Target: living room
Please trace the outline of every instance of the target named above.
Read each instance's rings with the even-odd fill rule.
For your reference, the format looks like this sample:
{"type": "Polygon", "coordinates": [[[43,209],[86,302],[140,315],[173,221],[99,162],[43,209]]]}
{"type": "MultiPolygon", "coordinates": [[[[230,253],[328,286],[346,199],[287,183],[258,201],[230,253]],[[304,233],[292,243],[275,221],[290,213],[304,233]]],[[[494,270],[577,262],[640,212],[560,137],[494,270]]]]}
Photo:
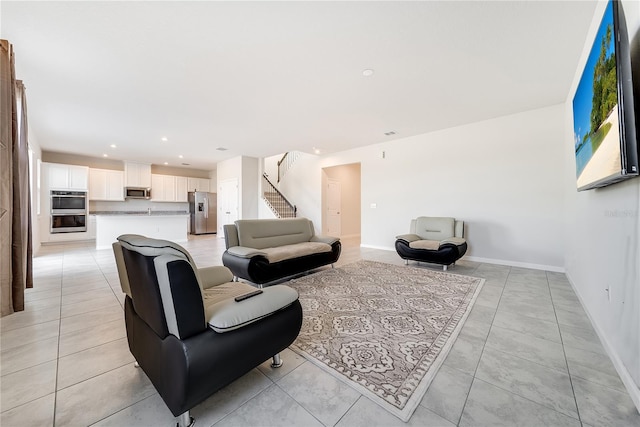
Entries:
{"type": "MultiPolygon", "coordinates": [[[[640,362],[639,299],[640,184],[636,178],[603,189],[576,192],[571,100],[590,44],[585,41],[573,74],[565,84],[571,88],[552,102],[506,114],[488,112],[484,118],[463,123],[452,123],[405,136],[401,132],[391,138],[377,137],[373,143],[300,157],[281,186],[281,191],[297,205],[300,215],[308,217],[316,224],[322,224],[322,169],[359,162],[361,169],[361,247],[371,249],[393,251],[394,236],[408,232],[409,221],[419,215],[449,216],[463,218],[467,224],[469,250],[465,259],[476,262],[565,273],[635,405],[640,408],[640,362]]],[[[637,2],[623,0],[631,44],[637,52],[640,44],[640,7],[637,2]]],[[[605,8],[598,3],[587,18],[588,38],[593,36],[593,27],[605,8]]],[[[538,87],[555,84],[554,76],[545,76],[530,86],[529,96],[533,98],[538,87]]],[[[447,116],[455,115],[455,108],[444,105],[436,122],[447,123],[447,116]]],[[[480,109],[492,109],[483,99],[469,98],[468,103],[480,109]]],[[[35,148],[39,139],[46,146],[46,137],[35,133],[33,142],[35,148]]],[[[446,99],[448,88],[441,88],[440,99],[446,99]]],[[[22,55],[18,44],[15,53],[22,55]]]]}

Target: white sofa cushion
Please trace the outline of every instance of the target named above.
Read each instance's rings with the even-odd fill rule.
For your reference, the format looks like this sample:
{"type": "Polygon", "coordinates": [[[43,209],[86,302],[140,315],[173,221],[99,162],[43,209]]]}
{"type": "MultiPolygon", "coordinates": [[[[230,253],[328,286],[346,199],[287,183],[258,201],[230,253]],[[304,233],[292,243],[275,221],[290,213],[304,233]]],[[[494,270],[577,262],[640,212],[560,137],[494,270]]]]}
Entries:
{"type": "Polygon", "coordinates": [[[415,249],[438,250],[440,246],[440,241],[430,240],[416,240],[418,241],[413,241],[409,243],[409,247],[415,249]]]}
{"type": "Polygon", "coordinates": [[[208,309],[215,304],[228,299],[254,291],[256,288],[248,284],[241,282],[229,282],[203,290],[203,297],[206,317],[208,318],[208,309]]]}
{"type": "Polygon", "coordinates": [[[332,248],[329,244],[320,242],[305,242],[291,245],[287,245],[276,247],[262,249],[270,263],[274,263],[285,260],[301,257],[318,253],[331,252],[332,248]]]}

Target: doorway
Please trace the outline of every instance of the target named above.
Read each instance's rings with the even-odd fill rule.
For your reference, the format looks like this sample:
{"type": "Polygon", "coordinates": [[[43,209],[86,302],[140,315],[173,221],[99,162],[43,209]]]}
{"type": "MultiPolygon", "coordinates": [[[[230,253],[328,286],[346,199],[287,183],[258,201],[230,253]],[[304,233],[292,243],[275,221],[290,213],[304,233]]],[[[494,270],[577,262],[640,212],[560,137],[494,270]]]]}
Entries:
{"type": "Polygon", "coordinates": [[[223,225],[228,224],[233,224],[238,218],[238,202],[239,198],[238,189],[238,179],[236,178],[221,181],[219,185],[218,204],[218,236],[222,237],[224,234],[223,225]]]}
{"type": "Polygon", "coordinates": [[[360,163],[349,164],[323,168],[322,173],[322,234],[344,238],[360,238],[361,230],[361,167],[360,163]]]}

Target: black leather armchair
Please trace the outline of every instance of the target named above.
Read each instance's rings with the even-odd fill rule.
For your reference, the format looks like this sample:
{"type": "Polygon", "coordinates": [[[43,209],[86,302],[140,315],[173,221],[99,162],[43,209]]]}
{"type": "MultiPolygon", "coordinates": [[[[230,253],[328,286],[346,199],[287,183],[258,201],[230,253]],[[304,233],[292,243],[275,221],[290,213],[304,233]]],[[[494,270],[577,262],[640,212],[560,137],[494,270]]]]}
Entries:
{"type": "Polygon", "coordinates": [[[263,290],[261,294],[237,302],[235,297],[257,290],[250,285],[232,281],[233,276],[226,267],[212,267],[207,274],[208,282],[203,285],[199,277],[205,275],[196,268],[187,251],[175,243],[133,235],[122,235],[113,246],[123,290],[126,294],[124,312],[129,347],[139,366],[147,375],[174,416],[179,417],[179,425],[193,425],[189,410],[223,387],[273,356],[273,368],[282,364],[278,353],[290,345],[298,335],[302,321],[302,310],[295,290],[283,285],[274,286],[263,290]]]}
{"type": "Polygon", "coordinates": [[[408,260],[413,260],[443,265],[443,270],[447,270],[448,266],[453,264],[467,252],[467,244],[464,238],[464,222],[450,217],[419,217],[411,221],[410,234],[396,236],[395,248],[400,257],[408,264],[408,260]]]}

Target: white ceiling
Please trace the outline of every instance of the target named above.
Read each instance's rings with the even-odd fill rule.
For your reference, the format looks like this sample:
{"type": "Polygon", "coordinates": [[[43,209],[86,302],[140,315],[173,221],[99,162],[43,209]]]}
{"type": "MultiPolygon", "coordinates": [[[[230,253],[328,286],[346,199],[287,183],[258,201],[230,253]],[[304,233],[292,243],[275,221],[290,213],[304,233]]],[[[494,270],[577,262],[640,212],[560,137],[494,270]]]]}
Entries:
{"type": "Polygon", "coordinates": [[[328,153],[395,139],[560,103],[566,99],[595,9],[595,2],[566,1],[322,2],[187,2],[181,1],[105,2],[83,1],[55,2],[1,1],[1,36],[15,45],[17,77],[25,81],[32,133],[43,150],[143,161],[178,166],[183,162],[200,169],[214,169],[216,162],[240,155],[265,157],[293,150],[328,153]],[[372,77],[363,77],[363,69],[376,70],[372,77]]]}

